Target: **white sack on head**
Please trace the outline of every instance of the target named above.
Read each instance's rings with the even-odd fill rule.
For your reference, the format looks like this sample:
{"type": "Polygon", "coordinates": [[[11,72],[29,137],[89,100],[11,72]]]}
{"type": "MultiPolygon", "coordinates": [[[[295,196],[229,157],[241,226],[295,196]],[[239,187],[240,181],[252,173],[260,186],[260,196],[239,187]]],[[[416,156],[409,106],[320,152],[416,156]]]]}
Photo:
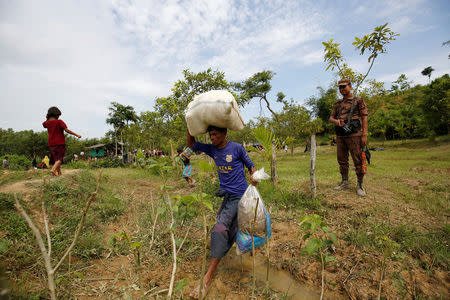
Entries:
{"type": "Polygon", "coordinates": [[[196,136],[205,133],[207,129],[210,125],[222,128],[227,128],[231,130],[241,130],[244,128],[245,124],[240,113],[237,102],[231,93],[225,90],[213,90],[195,96],[193,101],[189,103],[185,111],[185,118],[189,132],[192,136],[196,136]]]}

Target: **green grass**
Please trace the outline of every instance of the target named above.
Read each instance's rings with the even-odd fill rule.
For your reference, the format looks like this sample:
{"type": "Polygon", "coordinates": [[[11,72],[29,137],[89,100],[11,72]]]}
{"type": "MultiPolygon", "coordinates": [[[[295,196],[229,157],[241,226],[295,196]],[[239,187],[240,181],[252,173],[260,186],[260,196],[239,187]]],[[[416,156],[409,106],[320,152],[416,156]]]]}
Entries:
{"type": "MultiPolygon", "coordinates": [[[[303,153],[303,148],[298,148],[293,156],[282,151],[277,154],[279,185],[275,190],[269,180],[259,183],[258,188],[265,203],[272,211],[272,220],[289,222],[303,215],[316,213],[324,217],[326,222],[340,230],[336,232],[341,240],[355,245],[366,253],[383,253],[383,248],[377,241],[377,237],[386,236],[400,246],[391,259],[401,262],[405,256],[414,259],[420,267],[428,271],[438,268],[448,272],[450,261],[448,247],[450,240],[450,227],[446,218],[450,212],[449,197],[450,183],[447,178],[450,170],[450,144],[448,139],[442,138],[433,143],[426,140],[384,142],[385,151],[372,151],[372,160],[365,181],[368,197],[364,200],[368,207],[354,211],[351,205],[359,199],[353,191],[337,193],[331,189],[340,179],[335,147],[319,146],[317,150],[316,175],[318,197],[310,197],[309,153],[303,153]],[[388,217],[396,214],[396,207],[404,206],[426,218],[418,224],[406,219],[388,217]],[[337,212],[346,202],[351,207],[345,217],[337,220],[337,212]],[[377,204],[371,205],[371,199],[378,200],[377,204]],[[339,197],[339,201],[334,201],[332,197],[339,197]],[[377,205],[384,202],[391,205],[377,205]]],[[[118,217],[127,211],[133,211],[133,215],[128,217],[130,228],[125,228],[129,241],[142,243],[142,257],[156,257],[160,263],[169,265],[171,257],[170,231],[168,227],[170,216],[167,211],[160,215],[157,225],[155,241],[152,251],[148,251],[155,210],[159,207],[166,207],[166,203],[158,193],[158,187],[165,180],[145,166],[132,166],[125,168],[102,168],[103,175],[100,192],[89,211],[81,238],[73,254],[84,263],[105,253],[106,248],[117,254],[132,254],[129,243],[119,236],[109,237],[109,243],[105,244],[104,229],[108,223],[117,221],[118,217]],[[154,207],[152,211],[149,194],[153,195],[154,207]]],[[[54,256],[58,258],[70,243],[88,196],[94,190],[98,170],[83,170],[78,173],[55,180],[46,188],[45,201],[51,224],[54,256]]],[[[31,280],[41,275],[40,254],[33,237],[25,222],[14,209],[12,195],[0,193],[0,259],[6,261],[8,275],[31,267],[31,280]]],[[[202,226],[200,214],[180,206],[176,216],[176,237],[179,244],[188,225],[193,221],[192,231],[195,236],[201,236],[202,226]]],[[[181,177],[181,168],[167,174],[167,184],[175,187],[169,194],[186,194],[198,192],[198,188],[188,189],[185,181],[181,177]]],[[[201,241],[188,238],[179,254],[181,260],[195,261],[201,251],[201,241]]],[[[219,182],[210,175],[203,182],[203,191],[213,196],[219,187],[219,182]]],[[[28,179],[28,172],[12,172],[2,177],[3,184],[28,179]]],[[[40,210],[40,194],[36,193],[26,206],[27,212],[40,210]]],[[[213,226],[216,213],[221,203],[221,198],[212,197],[214,212],[208,212],[208,224],[213,226]]],[[[257,168],[265,167],[266,172],[270,173],[269,164],[253,151],[250,155],[257,168]]],[[[193,156],[193,176],[198,182],[199,176],[198,162],[205,156],[193,156]]],[[[393,277],[401,295],[402,278],[397,275],[393,277]]],[[[14,277],[23,291],[29,288],[19,278],[14,277]]],[[[350,161],[350,180],[356,184],[356,178],[350,161]]],[[[36,179],[43,175],[37,172],[36,179]]],[[[22,293],[17,289],[17,297],[22,293]]]]}
{"type": "Polygon", "coordinates": [[[27,171],[4,171],[0,173],[0,186],[7,184],[10,184],[18,181],[34,179],[41,179],[46,175],[48,175],[49,170],[31,170],[27,171]]]}
{"type": "MultiPolygon", "coordinates": [[[[54,181],[44,188],[44,199],[49,219],[51,230],[50,234],[52,242],[52,255],[53,259],[59,259],[71,243],[89,195],[95,190],[96,182],[96,174],[88,171],[83,171],[75,175],[70,175],[54,181]]],[[[28,269],[38,261],[38,266],[42,266],[42,258],[32,233],[25,221],[14,208],[14,199],[12,194],[0,194],[0,230],[3,234],[0,239],[0,258],[6,262],[7,272],[19,274],[18,270],[28,269]]],[[[101,256],[105,250],[103,243],[104,234],[102,225],[114,220],[124,212],[126,204],[124,200],[114,191],[113,186],[109,185],[107,176],[103,176],[98,196],[94,200],[88,213],[82,233],[72,253],[76,257],[87,263],[89,259],[101,256]]],[[[39,191],[33,194],[30,202],[21,201],[31,218],[37,222],[36,212],[41,212],[42,195],[39,191]]],[[[27,271],[37,277],[42,271],[34,267],[27,271]]],[[[13,295],[19,297],[21,293],[20,284],[17,289],[13,289],[13,295]]],[[[45,242],[45,234],[41,232],[45,242]]]]}

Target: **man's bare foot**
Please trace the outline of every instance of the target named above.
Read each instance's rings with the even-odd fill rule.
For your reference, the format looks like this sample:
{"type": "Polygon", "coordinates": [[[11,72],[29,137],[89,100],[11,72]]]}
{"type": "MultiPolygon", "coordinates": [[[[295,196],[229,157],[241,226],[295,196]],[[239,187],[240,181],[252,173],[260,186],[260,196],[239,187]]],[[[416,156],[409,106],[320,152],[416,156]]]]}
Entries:
{"type": "Polygon", "coordinates": [[[58,176],[57,172],[54,170],[52,170],[50,171],[53,176],[58,176]]]}
{"type": "MultiPolygon", "coordinates": [[[[205,299],[206,295],[208,292],[209,288],[211,284],[211,279],[209,282],[205,282],[204,285],[204,287],[202,291],[202,298],[201,300],[205,299]]],[[[190,297],[195,299],[199,299],[200,285],[199,283],[196,288],[190,293],[190,297]]]]}

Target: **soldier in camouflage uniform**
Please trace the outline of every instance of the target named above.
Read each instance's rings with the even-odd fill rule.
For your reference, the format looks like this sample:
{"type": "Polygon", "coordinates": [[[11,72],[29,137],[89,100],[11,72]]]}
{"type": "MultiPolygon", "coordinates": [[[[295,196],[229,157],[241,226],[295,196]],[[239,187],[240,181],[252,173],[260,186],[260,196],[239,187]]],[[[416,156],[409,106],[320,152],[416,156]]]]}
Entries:
{"type": "Polygon", "coordinates": [[[342,180],[340,184],[333,189],[338,190],[349,188],[348,174],[349,170],[348,152],[350,151],[354,164],[358,181],[357,188],[357,194],[362,197],[366,195],[363,185],[363,180],[364,174],[362,168],[362,152],[367,143],[368,117],[368,112],[364,100],[359,97],[354,97],[351,90],[352,86],[350,80],[346,79],[342,79],[338,82],[340,94],[344,97],[336,102],[330,117],[330,122],[336,125],[337,143],[337,159],[339,164],[342,180]],[[345,135],[342,132],[342,126],[348,122],[348,118],[350,114],[353,98],[354,100],[354,110],[351,118],[353,123],[360,126],[353,126],[354,130],[351,134],[345,135]]]}

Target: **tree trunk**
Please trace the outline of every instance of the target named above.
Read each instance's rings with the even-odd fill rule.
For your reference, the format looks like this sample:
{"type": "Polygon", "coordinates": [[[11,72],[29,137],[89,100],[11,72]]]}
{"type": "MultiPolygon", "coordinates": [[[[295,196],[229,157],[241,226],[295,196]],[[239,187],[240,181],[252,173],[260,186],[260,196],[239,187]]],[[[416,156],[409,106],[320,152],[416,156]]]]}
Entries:
{"type": "Polygon", "coordinates": [[[316,187],[315,172],[316,152],[316,146],[315,135],[312,135],[311,137],[310,156],[310,174],[311,190],[311,194],[314,199],[316,196],[316,187]]]}
{"type": "Polygon", "coordinates": [[[291,146],[291,156],[295,155],[294,154],[294,143],[292,143],[291,146]]]}
{"type": "Polygon", "coordinates": [[[277,187],[278,180],[277,175],[277,167],[276,152],[276,148],[275,143],[272,142],[272,158],[271,175],[274,188],[275,187],[277,187]]]}
{"type": "Polygon", "coordinates": [[[173,142],[170,142],[171,158],[172,163],[172,167],[175,168],[175,158],[174,147],[173,142]]]}
{"type": "Polygon", "coordinates": [[[121,134],[121,144],[122,142],[121,147],[121,154],[123,158],[124,152],[124,148],[123,150],[124,145],[123,147],[123,142],[122,131],[121,134]]]}

